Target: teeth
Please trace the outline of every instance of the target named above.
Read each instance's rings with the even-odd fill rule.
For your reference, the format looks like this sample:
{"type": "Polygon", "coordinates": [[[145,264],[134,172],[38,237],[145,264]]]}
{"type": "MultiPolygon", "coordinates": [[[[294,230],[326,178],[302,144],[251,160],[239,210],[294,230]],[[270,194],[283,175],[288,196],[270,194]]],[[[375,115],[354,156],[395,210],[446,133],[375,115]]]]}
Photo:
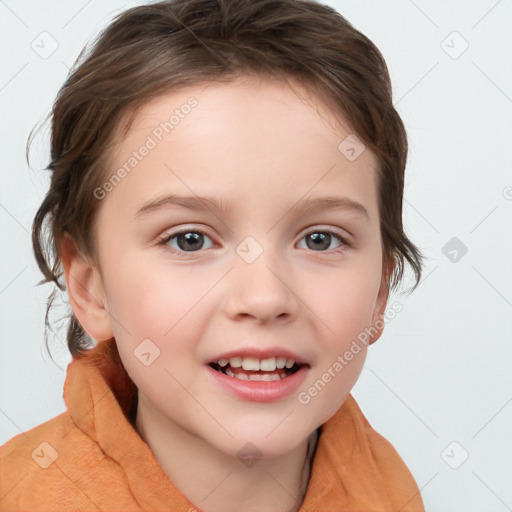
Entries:
{"type": "Polygon", "coordinates": [[[287,359],[283,357],[272,357],[260,360],[254,357],[246,357],[242,358],[237,356],[229,359],[221,359],[216,362],[223,368],[229,364],[232,368],[242,368],[247,371],[265,371],[272,372],[278,369],[282,369],[284,368],[291,369],[296,362],[292,359],[287,359]]]}
{"type": "Polygon", "coordinates": [[[285,373],[281,375],[277,374],[255,374],[247,376],[243,374],[241,374],[236,376],[236,378],[243,380],[256,381],[276,381],[281,380],[281,379],[286,377],[285,373]]]}
{"type": "Polygon", "coordinates": [[[265,359],[260,361],[259,366],[260,370],[265,371],[274,371],[276,368],[276,358],[272,357],[272,358],[265,359]]]}
{"type": "Polygon", "coordinates": [[[259,381],[269,381],[271,380],[271,376],[269,375],[263,374],[265,375],[258,375],[254,374],[256,375],[249,375],[249,379],[250,381],[254,381],[258,380],[259,381]]]}
{"type": "Polygon", "coordinates": [[[258,371],[260,368],[260,364],[258,359],[256,358],[251,357],[247,357],[242,359],[242,368],[245,370],[249,370],[258,371]]]}
{"type": "Polygon", "coordinates": [[[277,381],[287,377],[286,373],[261,374],[253,374],[249,375],[242,373],[237,375],[228,367],[223,370],[227,376],[236,378],[240,380],[247,381],[277,381]]]}
{"type": "Polygon", "coordinates": [[[242,358],[240,357],[232,357],[234,358],[230,358],[229,361],[230,366],[234,368],[238,368],[242,366],[242,358]]]}

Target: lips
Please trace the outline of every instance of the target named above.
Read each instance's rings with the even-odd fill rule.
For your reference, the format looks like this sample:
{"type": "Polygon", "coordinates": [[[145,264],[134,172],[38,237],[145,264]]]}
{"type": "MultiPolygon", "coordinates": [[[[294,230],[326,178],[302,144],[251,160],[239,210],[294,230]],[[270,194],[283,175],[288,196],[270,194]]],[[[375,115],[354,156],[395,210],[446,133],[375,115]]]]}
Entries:
{"type": "MultiPolygon", "coordinates": [[[[232,368],[229,362],[223,367],[215,361],[206,365],[209,382],[217,397],[217,390],[223,390],[237,400],[253,402],[275,402],[293,396],[306,379],[311,367],[306,363],[294,363],[291,368],[277,368],[273,371],[255,370],[245,370],[241,365],[237,368],[232,368]]],[[[245,359],[241,356],[231,356],[236,358],[245,359]]],[[[262,363],[260,359],[258,364],[262,363]]]]}

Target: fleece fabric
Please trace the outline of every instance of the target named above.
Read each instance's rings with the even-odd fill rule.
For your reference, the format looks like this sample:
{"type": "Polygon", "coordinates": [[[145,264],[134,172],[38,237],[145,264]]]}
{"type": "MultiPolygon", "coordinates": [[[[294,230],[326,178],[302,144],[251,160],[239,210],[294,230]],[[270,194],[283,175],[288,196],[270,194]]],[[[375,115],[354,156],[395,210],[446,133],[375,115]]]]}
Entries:
{"type": "MultiPolygon", "coordinates": [[[[71,511],[136,512],[144,511],[167,512],[192,512],[201,510],[180,492],[162,469],[150,448],[140,436],[134,426],[137,388],[122,366],[115,339],[100,342],[82,358],[75,359],[68,365],[64,387],[65,412],[46,422],[14,437],[0,447],[0,510],[7,512],[58,512],[71,511]]],[[[321,426],[306,493],[299,512],[424,512],[424,506],[416,482],[393,446],[370,426],[353,397],[349,395],[335,415],[321,426]]]]}

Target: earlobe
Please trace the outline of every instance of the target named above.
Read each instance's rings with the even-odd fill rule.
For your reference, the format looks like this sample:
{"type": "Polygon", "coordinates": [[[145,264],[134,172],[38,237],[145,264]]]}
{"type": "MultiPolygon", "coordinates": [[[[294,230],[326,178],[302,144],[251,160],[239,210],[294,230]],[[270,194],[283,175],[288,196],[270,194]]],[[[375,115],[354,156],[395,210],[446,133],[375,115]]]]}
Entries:
{"type": "Polygon", "coordinates": [[[379,339],[383,332],[385,323],[384,322],[384,318],[389,292],[389,279],[390,273],[389,271],[383,272],[383,274],[379,291],[376,302],[372,320],[372,327],[370,337],[369,345],[373,344],[379,339]]]}
{"type": "Polygon", "coordinates": [[[96,266],[92,266],[83,259],[77,250],[75,242],[67,234],[63,239],[59,252],[62,262],[69,300],[75,315],[82,327],[93,339],[100,341],[112,338],[113,332],[109,313],[106,307],[106,299],[99,270],[96,266]]]}

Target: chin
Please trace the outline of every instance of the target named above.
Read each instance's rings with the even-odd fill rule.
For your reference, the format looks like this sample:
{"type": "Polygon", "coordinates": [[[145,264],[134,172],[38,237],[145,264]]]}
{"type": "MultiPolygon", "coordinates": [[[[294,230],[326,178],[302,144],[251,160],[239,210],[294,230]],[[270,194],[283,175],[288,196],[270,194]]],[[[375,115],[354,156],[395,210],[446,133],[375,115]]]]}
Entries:
{"type": "Polygon", "coordinates": [[[271,459],[285,456],[294,450],[307,439],[311,432],[302,432],[295,430],[291,431],[283,429],[280,433],[276,432],[268,435],[268,431],[263,432],[259,431],[249,431],[237,433],[233,432],[234,438],[230,438],[227,442],[217,446],[217,448],[232,457],[240,459],[241,461],[255,459],[271,459]]]}

